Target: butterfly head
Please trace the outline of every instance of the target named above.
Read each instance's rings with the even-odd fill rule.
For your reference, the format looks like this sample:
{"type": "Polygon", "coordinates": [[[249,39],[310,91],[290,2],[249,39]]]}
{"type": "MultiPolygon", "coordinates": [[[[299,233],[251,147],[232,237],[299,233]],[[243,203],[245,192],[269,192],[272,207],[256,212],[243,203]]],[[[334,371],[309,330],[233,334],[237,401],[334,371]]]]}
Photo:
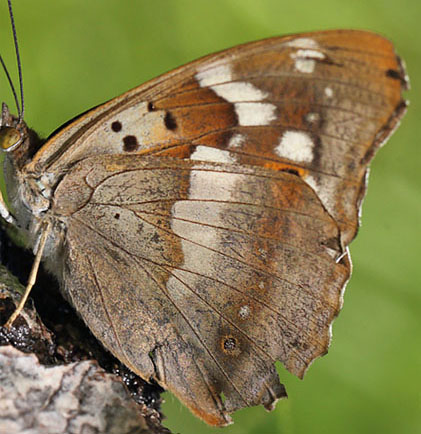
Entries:
{"type": "Polygon", "coordinates": [[[19,170],[28,162],[39,148],[43,142],[39,138],[37,134],[27,126],[23,119],[19,116],[15,116],[11,114],[7,105],[3,102],[0,123],[0,152],[6,153],[8,157],[7,160],[13,161],[13,165],[19,170]]]}
{"type": "Polygon", "coordinates": [[[27,128],[25,124],[21,119],[10,114],[8,107],[4,102],[2,105],[2,110],[0,128],[0,149],[5,152],[9,152],[14,150],[18,148],[24,141],[25,137],[27,134],[27,128]]]}
{"type": "MultiPolygon", "coordinates": [[[[26,188],[26,173],[25,169],[35,153],[39,148],[42,142],[34,131],[29,128],[20,116],[15,116],[11,114],[7,105],[3,102],[0,121],[0,152],[4,152],[5,156],[3,164],[3,174],[7,192],[8,206],[0,194],[0,215],[7,221],[20,228],[29,228],[29,224],[31,220],[32,207],[29,193],[32,189],[32,181],[28,180],[30,187],[26,188]]],[[[36,202],[43,202],[42,198],[36,202]]]]}

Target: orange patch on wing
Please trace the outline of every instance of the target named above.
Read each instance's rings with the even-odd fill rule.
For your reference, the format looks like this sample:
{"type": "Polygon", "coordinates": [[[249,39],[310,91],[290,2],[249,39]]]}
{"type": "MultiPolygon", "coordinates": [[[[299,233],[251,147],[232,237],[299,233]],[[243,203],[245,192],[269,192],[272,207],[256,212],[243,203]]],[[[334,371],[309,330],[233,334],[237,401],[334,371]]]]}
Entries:
{"type": "Polygon", "coordinates": [[[170,148],[164,149],[160,152],[159,153],[160,156],[166,156],[179,158],[183,159],[185,158],[189,158],[192,152],[192,146],[194,145],[188,144],[184,144],[180,145],[174,146],[170,148]]]}
{"type": "Polygon", "coordinates": [[[277,171],[282,171],[291,173],[295,173],[302,178],[303,178],[308,175],[308,170],[298,166],[276,161],[266,161],[261,165],[265,168],[277,171]]]}

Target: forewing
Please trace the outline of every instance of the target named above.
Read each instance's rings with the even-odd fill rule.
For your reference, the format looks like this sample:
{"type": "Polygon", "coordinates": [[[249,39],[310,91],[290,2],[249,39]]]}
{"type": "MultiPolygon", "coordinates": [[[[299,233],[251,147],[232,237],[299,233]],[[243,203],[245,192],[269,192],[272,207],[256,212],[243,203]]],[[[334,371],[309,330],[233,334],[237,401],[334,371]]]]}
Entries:
{"type": "Polygon", "coordinates": [[[375,152],[397,124],[406,107],[400,93],[407,85],[404,70],[389,41],[370,32],[341,30],[310,33],[269,39],[239,46],[204,58],[177,69],[145,84],[89,112],[54,136],[37,155],[30,167],[34,171],[50,172],[50,179],[77,161],[90,155],[121,153],[166,155],[203,161],[232,162],[296,173],[314,189],[324,205],[340,226],[343,246],[348,245],[357,231],[359,207],[364,194],[367,167],[375,152]]]}
{"type": "Polygon", "coordinates": [[[195,413],[210,424],[223,425],[230,421],[229,414],[239,408],[260,404],[270,408],[277,399],[286,395],[273,363],[278,359],[293,373],[301,377],[312,360],[326,352],[329,343],[331,322],[340,309],[342,290],[349,276],[350,265],[346,254],[342,251],[339,228],[311,188],[297,175],[260,168],[133,155],[90,157],[75,165],[58,186],[52,209],[56,219],[66,224],[64,280],[66,294],[98,339],[125,364],[145,379],[153,378],[170,390],[195,413]]]}

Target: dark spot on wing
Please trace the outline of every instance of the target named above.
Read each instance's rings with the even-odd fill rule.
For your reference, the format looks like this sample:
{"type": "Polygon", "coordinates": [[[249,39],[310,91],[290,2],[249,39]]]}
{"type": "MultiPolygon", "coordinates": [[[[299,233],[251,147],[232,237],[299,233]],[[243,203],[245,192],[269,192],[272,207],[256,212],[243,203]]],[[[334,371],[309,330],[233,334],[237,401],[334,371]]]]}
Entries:
{"type": "Polygon", "coordinates": [[[177,128],[177,124],[175,119],[171,113],[172,112],[167,111],[164,118],[164,123],[167,129],[170,130],[174,130],[177,128]]]}
{"type": "Polygon", "coordinates": [[[132,152],[138,149],[139,145],[136,137],[132,135],[127,135],[129,136],[125,136],[123,139],[124,146],[123,147],[124,151],[128,152],[132,152]]]}
{"type": "Polygon", "coordinates": [[[299,172],[295,169],[291,168],[283,168],[279,171],[283,172],[288,173],[298,176],[299,176],[299,172]]]}
{"type": "MultiPolygon", "coordinates": [[[[222,148],[228,148],[229,143],[231,139],[234,135],[234,131],[232,130],[225,130],[227,131],[222,131],[218,136],[218,140],[217,144],[222,148]]],[[[239,120],[236,120],[236,124],[238,121],[239,120]]]]}
{"type": "Polygon", "coordinates": [[[122,126],[121,122],[117,121],[113,121],[115,122],[112,122],[111,127],[112,131],[117,132],[118,132],[122,130],[122,126]]]}
{"type": "Polygon", "coordinates": [[[117,212],[114,216],[114,217],[117,221],[120,217],[120,214],[118,213],[117,212]]]}
{"type": "Polygon", "coordinates": [[[151,102],[149,102],[147,108],[149,112],[155,111],[156,109],[155,105],[151,102]]]}
{"type": "Polygon", "coordinates": [[[400,81],[405,87],[407,83],[407,81],[405,75],[400,71],[392,69],[388,69],[385,74],[386,74],[387,77],[400,81]]]}
{"type": "Polygon", "coordinates": [[[232,351],[236,349],[237,343],[235,339],[235,338],[230,337],[230,338],[225,339],[224,344],[224,349],[227,351],[232,351]]]}

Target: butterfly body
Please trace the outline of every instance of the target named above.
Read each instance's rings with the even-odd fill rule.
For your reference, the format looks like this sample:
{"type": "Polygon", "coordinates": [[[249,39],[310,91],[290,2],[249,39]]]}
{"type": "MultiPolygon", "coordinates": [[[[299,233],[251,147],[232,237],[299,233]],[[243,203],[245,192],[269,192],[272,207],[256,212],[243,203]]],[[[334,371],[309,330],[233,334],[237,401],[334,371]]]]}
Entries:
{"type": "MultiPolygon", "coordinates": [[[[364,194],[368,163],[399,121],[406,107],[400,93],[407,83],[404,71],[388,40],[370,33],[354,31],[327,31],[270,39],[236,47],[183,66],[84,114],[42,143],[32,139],[29,130],[23,129],[24,143],[7,153],[5,174],[13,214],[35,251],[47,227],[43,257],[62,285],[62,290],[97,337],[120,360],[145,379],[154,379],[174,392],[196,415],[215,426],[230,423],[229,413],[246,406],[262,404],[269,409],[286,394],[273,364],[280,359],[288,370],[302,378],[310,363],[328,350],[331,323],[341,308],[343,291],[351,270],[347,247],[357,232],[360,206],[364,194]]],[[[18,127],[4,108],[2,126],[18,127]]]]}

